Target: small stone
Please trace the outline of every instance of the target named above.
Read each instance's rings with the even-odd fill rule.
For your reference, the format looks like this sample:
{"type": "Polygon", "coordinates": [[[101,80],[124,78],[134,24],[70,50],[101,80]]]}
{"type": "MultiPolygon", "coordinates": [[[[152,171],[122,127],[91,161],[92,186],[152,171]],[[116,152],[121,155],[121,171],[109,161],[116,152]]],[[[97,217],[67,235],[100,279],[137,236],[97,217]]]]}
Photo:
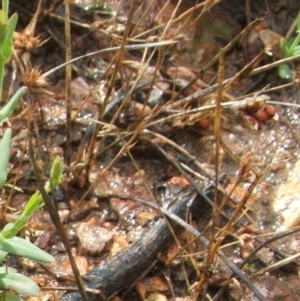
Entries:
{"type": "Polygon", "coordinates": [[[58,213],[61,221],[64,221],[69,215],[69,213],[70,211],[66,209],[62,209],[64,210],[59,210],[58,213]]]}
{"type": "Polygon", "coordinates": [[[111,208],[117,212],[120,216],[124,215],[124,213],[130,210],[134,210],[137,206],[137,203],[131,200],[127,200],[116,198],[111,198],[110,200],[110,204],[111,208]]]}
{"type": "Polygon", "coordinates": [[[112,241],[113,235],[112,231],[104,228],[97,224],[98,218],[94,217],[87,222],[79,224],[76,228],[76,232],[79,240],[81,244],[82,251],[88,254],[93,255],[100,254],[107,246],[112,241]]]}
{"type": "Polygon", "coordinates": [[[244,294],[244,292],[239,282],[234,278],[232,278],[232,280],[230,284],[228,286],[227,293],[230,297],[230,300],[237,301],[241,300],[244,294]]]}
{"type": "Polygon", "coordinates": [[[142,104],[137,102],[133,102],[132,100],[131,105],[133,106],[134,114],[139,117],[145,117],[151,114],[151,108],[147,105],[142,104]]]}
{"type": "Polygon", "coordinates": [[[185,178],[182,176],[175,176],[173,177],[172,177],[170,181],[172,185],[185,188],[185,187],[189,187],[191,185],[189,181],[185,178]]]}
{"type": "Polygon", "coordinates": [[[47,281],[46,280],[44,277],[38,276],[31,276],[30,279],[34,281],[34,282],[40,286],[45,286],[47,281]]]}
{"type": "Polygon", "coordinates": [[[58,243],[54,245],[53,244],[51,248],[52,252],[54,252],[65,253],[66,251],[64,244],[62,242],[58,242],[58,243]]]}
{"type": "Polygon", "coordinates": [[[23,268],[29,270],[29,271],[33,271],[37,269],[37,263],[27,258],[21,258],[20,261],[23,268]]]}
{"type": "Polygon", "coordinates": [[[154,293],[150,295],[149,296],[146,300],[145,298],[145,301],[168,301],[167,297],[161,294],[156,293],[154,293]]]}
{"type": "MultiPolygon", "coordinates": [[[[87,273],[89,265],[88,266],[88,262],[86,258],[82,256],[75,256],[74,259],[80,274],[81,275],[83,275],[87,273]]],[[[65,271],[63,272],[69,275],[73,275],[73,272],[69,259],[66,259],[62,266],[62,270],[65,271]]]]}
{"type": "Polygon", "coordinates": [[[53,232],[46,230],[44,230],[38,237],[35,242],[34,244],[41,249],[44,249],[48,247],[53,240],[53,232]]]}
{"type": "Polygon", "coordinates": [[[83,204],[83,205],[78,207],[73,211],[72,212],[69,218],[71,219],[69,220],[76,221],[84,219],[89,213],[90,213],[91,209],[89,204],[83,204]]]}
{"type": "Polygon", "coordinates": [[[155,212],[140,212],[136,214],[136,221],[138,225],[145,226],[149,224],[155,217],[158,214],[155,212]]]}
{"type": "Polygon", "coordinates": [[[170,288],[168,284],[161,278],[157,276],[153,276],[155,277],[151,277],[143,279],[142,283],[144,284],[147,289],[147,291],[153,293],[157,293],[170,294],[170,288]]]}
{"type": "Polygon", "coordinates": [[[267,248],[264,248],[260,250],[256,253],[256,256],[261,262],[267,266],[271,264],[275,260],[275,256],[274,252],[267,248]]]}
{"type": "Polygon", "coordinates": [[[139,282],[138,282],[135,288],[137,292],[140,297],[141,300],[145,300],[146,299],[147,291],[147,290],[143,283],[139,282]]]}
{"type": "Polygon", "coordinates": [[[114,238],[114,241],[110,250],[110,256],[112,257],[124,249],[128,247],[129,244],[127,242],[122,236],[119,236],[114,238]]]}
{"type": "Polygon", "coordinates": [[[137,226],[139,227],[136,227],[130,230],[127,234],[126,241],[130,243],[131,243],[139,239],[143,233],[144,232],[144,228],[141,226],[137,226]]]}
{"type": "Polygon", "coordinates": [[[144,184],[144,179],[146,172],[145,174],[145,170],[139,170],[138,172],[134,174],[134,186],[140,186],[144,184]]]}

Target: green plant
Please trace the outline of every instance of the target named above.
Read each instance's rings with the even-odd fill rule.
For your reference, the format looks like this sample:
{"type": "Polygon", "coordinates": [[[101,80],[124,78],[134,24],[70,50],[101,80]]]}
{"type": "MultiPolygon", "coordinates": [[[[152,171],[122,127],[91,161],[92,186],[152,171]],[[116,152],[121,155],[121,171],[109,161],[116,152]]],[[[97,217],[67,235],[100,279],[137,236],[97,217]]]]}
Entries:
{"type": "MultiPolygon", "coordinates": [[[[29,218],[35,211],[43,206],[43,200],[38,190],[30,199],[25,209],[15,222],[7,224],[0,233],[0,262],[3,262],[7,254],[12,254],[25,257],[40,262],[50,262],[55,261],[53,257],[35,246],[31,242],[16,236],[21,229],[25,226],[29,218]]],[[[3,291],[0,295],[0,300],[13,301],[22,300],[19,294],[30,295],[38,295],[40,290],[37,284],[29,278],[19,273],[14,269],[7,267],[0,267],[0,287],[3,291]]],[[[2,10],[0,10],[0,96],[2,101],[2,93],[5,65],[10,60],[13,50],[13,34],[15,30],[18,18],[17,14],[13,14],[9,19],[8,14],[9,0],[2,0],[2,10]]],[[[7,180],[8,166],[11,146],[12,130],[7,128],[0,143],[0,151],[1,155],[0,166],[0,189],[7,180]]],[[[27,91],[27,87],[21,87],[0,111],[0,123],[11,115],[20,99],[27,91]]],[[[46,192],[49,192],[58,185],[61,179],[62,171],[62,159],[56,158],[51,169],[49,182],[45,186],[46,192]]]]}
{"type": "MultiPolygon", "coordinates": [[[[283,39],[280,40],[280,43],[281,49],[283,53],[286,58],[291,57],[298,55],[300,55],[300,11],[297,18],[296,35],[296,37],[286,41],[283,39]]],[[[279,66],[279,76],[284,79],[291,79],[292,75],[292,71],[288,65],[287,64],[283,64],[279,66]]]]}
{"type": "MultiPolygon", "coordinates": [[[[2,263],[8,253],[24,257],[36,261],[46,263],[54,261],[54,258],[50,255],[38,248],[30,242],[15,235],[25,226],[29,218],[35,211],[43,206],[43,200],[38,190],[30,199],[23,212],[14,223],[8,223],[0,233],[0,261],[2,263]]],[[[15,269],[2,267],[0,269],[0,288],[4,290],[12,290],[18,294],[31,295],[39,295],[40,290],[37,284],[29,278],[19,273],[15,269]]],[[[53,188],[57,187],[60,182],[63,168],[62,160],[60,158],[56,158],[52,166],[50,174],[50,181],[45,184],[45,188],[46,192],[50,192],[53,188]]],[[[22,298],[18,295],[5,292],[5,293],[0,294],[0,300],[13,301],[22,300],[22,298]]],[[[0,176],[6,176],[7,172],[7,169],[0,169],[0,176]]],[[[0,145],[0,147],[0,153],[2,150],[0,145]]]]}

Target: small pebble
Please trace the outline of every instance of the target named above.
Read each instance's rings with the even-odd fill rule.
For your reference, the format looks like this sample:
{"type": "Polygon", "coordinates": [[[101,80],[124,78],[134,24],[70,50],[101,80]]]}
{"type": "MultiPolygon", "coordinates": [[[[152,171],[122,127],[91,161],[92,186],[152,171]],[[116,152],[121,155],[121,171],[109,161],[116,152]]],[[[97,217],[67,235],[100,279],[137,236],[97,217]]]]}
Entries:
{"type": "Polygon", "coordinates": [[[41,249],[44,249],[50,245],[53,240],[53,232],[46,230],[44,230],[37,238],[34,244],[41,249]]]}
{"type": "Polygon", "coordinates": [[[167,297],[161,294],[155,293],[150,295],[149,296],[146,300],[145,298],[145,301],[168,301],[167,297]]]}
{"type": "Polygon", "coordinates": [[[151,221],[157,214],[156,212],[140,212],[136,214],[136,221],[138,225],[144,226],[148,225],[151,221]]]}
{"type": "Polygon", "coordinates": [[[160,277],[156,276],[152,276],[154,277],[149,277],[142,280],[142,282],[146,288],[148,292],[154,293],[158,293],[169,294],[170,292],[170,288],[167,282],[160,277]]]}
{"type": "MultiPolygon", "coordinates": [[[[74,259],[79,271],[80,275],[83,275],[87,273],[89,265],[88,266],[88,262],[86,258],[82,256],[74,256],[74,259]]],[[[63,264],[62,266],[62,270],[67,274],[69,275],[73,275],[73,271],[69,260],[68,258],[63,264]]]]}
{"type": "Polygon", "coordinates": [[[21,258],[20,261],[23,268],[29,270],[29,271],[33,271],[37,269],[37,263],[27,258],[21,258]]]}
{"type": "Polygon", "coordinates": [[[109,243],[113,241],[113,232],[100,226],[98,223],[98,218],[94,217],[87,222],[80,223],[76,228],[76,232],[79,240],[81,244],[81,248],[85,254],[95,255],[100,254],[103,250],[107,248],[109,243]]]}
{"type": "Polygon", "coordinates": [[[46,284],[46,279],[44,277],[38,276],[31,276],[30,279],[34,281],[34,282],[40,286],[45,286],[46,284]]]}
{"type": "Polygon", "coordinates": [[[114,238],[114,241],[110,250],[110,256],[112,257],[124,249],[128,247],[129,244],[127,242],[122,236],[119,236],[114,238]]]}
{"type": "Polygon", "coordinates": [[[85,218],[90,212],[91,210],[90,205],[86,203],[81,206],[78,206],[71,214],[69,218],[71,219],[69,220],[76,221],[81,220],[85,218]]]}

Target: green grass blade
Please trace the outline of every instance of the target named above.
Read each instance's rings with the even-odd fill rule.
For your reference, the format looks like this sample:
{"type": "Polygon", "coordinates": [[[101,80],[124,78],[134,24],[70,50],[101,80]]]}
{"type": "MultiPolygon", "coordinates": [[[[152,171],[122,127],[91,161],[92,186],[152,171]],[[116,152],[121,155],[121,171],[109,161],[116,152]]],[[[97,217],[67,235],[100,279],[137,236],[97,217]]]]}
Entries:
{"type": "Polygon", "coordinates": [[[6,29],[6,33],[2,50],[4,51],[2,53],[5,59],[5,62],[9,61],[13,51],[13,36],[17,23],[18,19],[18,15],[17,14],[13,14],[10,18],[6,29]]]}

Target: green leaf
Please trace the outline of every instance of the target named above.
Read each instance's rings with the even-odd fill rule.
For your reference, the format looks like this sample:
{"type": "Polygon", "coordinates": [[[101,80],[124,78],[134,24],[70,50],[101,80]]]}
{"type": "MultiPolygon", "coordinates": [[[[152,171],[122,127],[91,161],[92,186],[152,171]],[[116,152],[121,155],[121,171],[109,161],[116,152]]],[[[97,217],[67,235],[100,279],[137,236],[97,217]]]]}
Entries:
{"type": "Polygon", "coordinates": [[[282,79],[289,80],[292,78],[293,73],[287,64],[283,64],[278,67],[278,68],[279,75],[282,79]]]}
{"type": "Polygon", "coordinates": [[[289,51],[289,49],[287,43],[284,39],[281,39],[280,41],[280,45],[281,49],[285,56],[286,57],[288,57],[289,51]]]}
{"type": "Polygon", "coordinates": [[[0,263],[4,262],[3,261],[6,257],[8,253],[1,250],[0,251],[0,263]]]}
{"type": "Polygon", "coordinates": [[[5,28],[6,23],[6,19],[4,13],[4,11],[2,10],[0,10],[0,20],[1,26],[2,24],[5,28]]]}
{"type": "MultiPolygon", "coordinates": [[[[1,232],[1,238],[8,239],[6,238],[11,238],[17,235],[18,233],[21,229],[18,229],[18,228],[14,226],[16,225],[13,223],[8,223],[8,225],[7,223],[1,232]]],[[[25,226],[26,222],[24,225],[25,226]]]]}
{"type": "Polygon", "coordinates": [[[7,273],[9,272],[13,273],[17,273],[18,272],[17,269],[9,267],[0,267],[0,273],[7,273]]]}
{"type": "Polygon", "coordinates": [[[2,51],[0,51],[0,61],[1,63],[0,64],[2,64],[2,61],[4,65],[4,56],[2,55],[2,51]]]}
{"type": "Polygon", "coordinates": [[[300,33],[300,13],[299,11],[297,25],[297,29],[296,31],[299,35],[300,33]]]}
{"type": "Polygon", "coordinates": [[[23,299],[18,295],[14,295],[7,293],[3,294],[1,294],[0,297],[0,301],[24,301],[24,299],[23,299]]]}
{"type": "Polygon", "coordinates": [[[40,195],[39,191],[36,191],[31,197],[24,210],[22,214],[23,215],[27,217],[30,217],[32,213],[33,213],[37,210],[42,207],[43,203],[43,200],[41,194],[40,195]]]}
{"type": "Polygon", "coordinates": [[[294,48],[293,55],[294,56],[296,56],[300,54],[300,45],[298,45],[298,46],[294,48]]]}
{"type": "Polygon", "coordinates": [[[7,178],[8,168],[9,159],[11,146],[11,141],[12,133],[11,129],[7,129],[5,132],[3,137],[0,143],[0,151],[1,155],[0,164],[0,187],[2,187],[6,181],[7,178]]]}
{"type": "Polygon", "coordinates": [[[295,40],[295,38],[293,38],[289,39],[286,43],[287,47],[290,49],[292,46],[295,40]]]}
{"type": "Polygon", "coordinates": [[[1,19],[1,15],[2,11],[0,9],[0,44],[1,50],[2,48],[6,33],[6,27],[4,23],[2,22],[1,21],[2,17],[1,19]]]}
{"type": "Polygon", "coordinates": [[[20,99],[27,91],[27,87],[22,87],[18,89],[18,90],[12,97],[9,101],[2,109],[0,112],[0,122],[9,117],[13,112],[17,104],[20,99]]]}
{"type": "Polygon", "coordinates": [[[9,1],[10,0],[2,0],[2,7],[4,20],[5,24],[8,18],[9,1]]]}
{"type": "Polygon", "coordinates": [[[34,281],[27,277],[21,274],[8,271],[10,272],[4,273],[0,273],[0,287],[4,289],[11,289],[15,291],[20,294],[36,296],[40,294],[40,289],[39,287],[34,281]]]}
{"type": "Polygon", "coordinates": [[[30,242],[24,239],[17,237],[12,237],[14,238],[3,239],[5,238],[0,239],[0,249],[3,251],[16,255],[28,258],[29,259],[39,262],[46,263],[53,262],[54,258],[49,254],[48,254],[34,245],[30,242]]]}
{"type": "Polygon", "coordinates": [[[12,223],[7,224],[3,229],[0,234],[0,237],[5,238],[3,239],[11,238],[17,235],[17,234],[26,224],[31,215],[37,210],[42,207],[43,204],[41,196],[39,192],[38,191],[34,194],[33,194],[22,213],[21,214],[17,219],[17,220],[12,223]]]}
{"type": "Polygon", "coordinates": [[[6,62],[9,61],[12,54],[13,48],[13,36],[17,23],[18,19],[18,15],[17,14],[13,14],[10,18],[6,29],[6,33],[3,46],[3,51],[2,53],[5,58],[6,62]]]}

